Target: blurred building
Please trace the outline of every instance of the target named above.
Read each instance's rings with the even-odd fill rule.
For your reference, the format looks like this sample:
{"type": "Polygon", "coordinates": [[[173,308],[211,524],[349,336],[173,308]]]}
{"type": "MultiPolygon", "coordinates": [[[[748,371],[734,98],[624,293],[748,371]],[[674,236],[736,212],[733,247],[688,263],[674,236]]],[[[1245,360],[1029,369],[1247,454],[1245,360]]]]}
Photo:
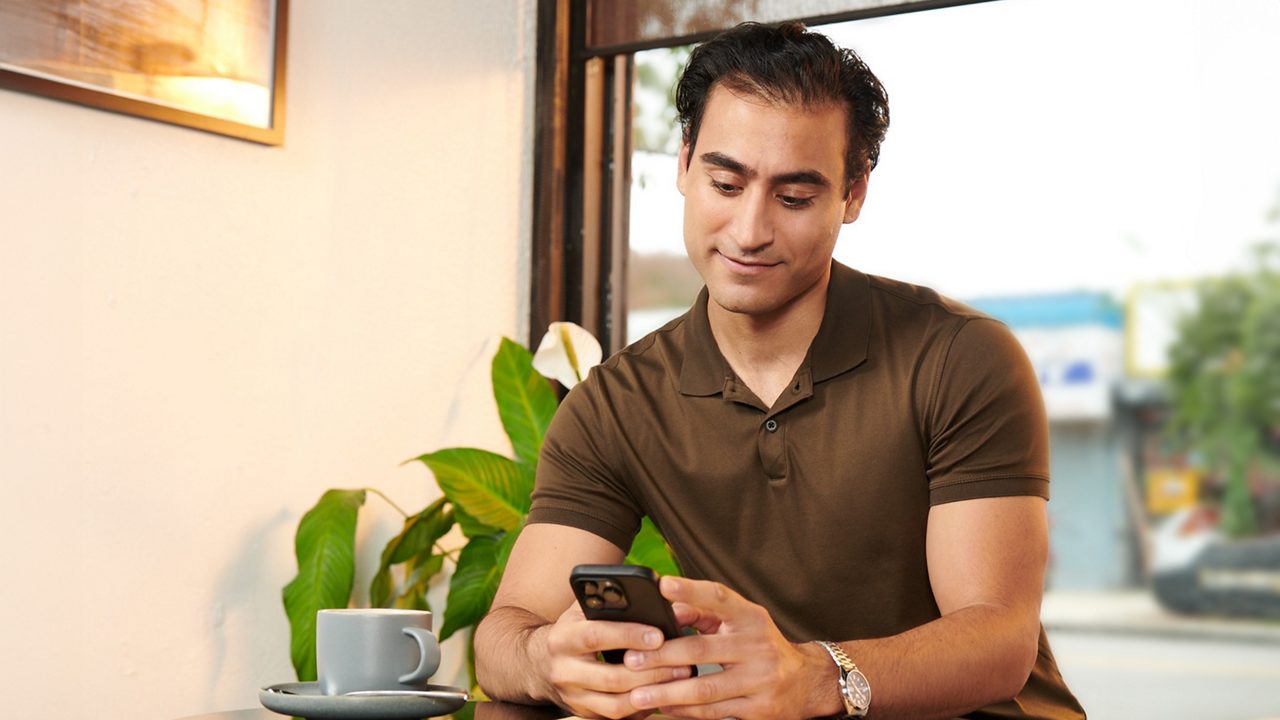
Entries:
{"type": "Polygon", "coordinates": [[[1126,469],[1127,449],[1124,414],[1115,404],[1115,390],[1124,378],[1124,311],[1106,294],[1079,292],[969,300],[969,304],[1007,323],[1025,348],[1039,378],[1050,424],[1052,485],[1049,509],[1051,528],[1051,557],[1047,583],[1055,589],[1106,589],[1130,586],[1139,583],[1133,493],[1126,469]]]}

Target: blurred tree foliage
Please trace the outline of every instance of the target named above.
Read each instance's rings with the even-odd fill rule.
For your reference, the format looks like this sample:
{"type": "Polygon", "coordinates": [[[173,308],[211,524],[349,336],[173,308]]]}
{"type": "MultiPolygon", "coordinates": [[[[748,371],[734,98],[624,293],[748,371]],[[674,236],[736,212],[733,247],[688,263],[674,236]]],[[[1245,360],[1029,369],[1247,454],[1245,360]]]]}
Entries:
{"type": "Polygon", "coordinates": [[[693,46],[687,45],[645,51],[636,55],[635,76],[633,91],[633,119],[632,126],[634,150],[674,155],[678,152],[681,139],[681,130],[677,121],[674,96],[675,84],[687,61],[693,46]]]}
{"type": "Polygon", "coordinates": [[[1169,385],[1172,399],[1174,432],[1202,455],[1211,468],[1225,473],[1222,506],[1223,530],[1233,538],[1257,533],[1257,519],[1249,472],[1262,465],[1274,466],[1280,454],[1280,242],[1270,241],[1255,246],[1252,267],[1240,273],[1202,281],[1197,289],[1198,309],[1183,318],[1170,357],[1169,385]]]}

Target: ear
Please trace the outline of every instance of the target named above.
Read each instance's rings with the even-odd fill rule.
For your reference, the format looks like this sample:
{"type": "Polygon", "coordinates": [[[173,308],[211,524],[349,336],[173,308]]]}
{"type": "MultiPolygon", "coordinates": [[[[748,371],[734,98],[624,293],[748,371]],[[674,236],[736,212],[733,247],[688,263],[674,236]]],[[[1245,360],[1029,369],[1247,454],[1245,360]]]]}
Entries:
{"type": "Polygon", "coordinates": [[[863,204],[865,200],[868,189],[869,173],[864,173],[861,178],[851,184],[846,198],[842,223],[849,224],[858,219],[863,204]]]}
{"type": "Polygon", "coordinates": [[[682,142],[677,161],[677,187],[682,196],[685,195],[688,172],[690,149],[687,142],[682,142]]]}

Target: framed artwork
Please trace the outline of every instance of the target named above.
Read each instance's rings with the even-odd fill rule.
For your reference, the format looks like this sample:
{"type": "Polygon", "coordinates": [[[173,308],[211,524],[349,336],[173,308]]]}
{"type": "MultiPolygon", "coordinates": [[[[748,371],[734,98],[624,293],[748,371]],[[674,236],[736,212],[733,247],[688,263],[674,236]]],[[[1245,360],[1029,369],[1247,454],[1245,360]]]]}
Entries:
{"type": "Polygon", "coordinates": [[[0,87],[272,145],[283,143],[285,74],[288,0],[0,0],[0,87]]]}

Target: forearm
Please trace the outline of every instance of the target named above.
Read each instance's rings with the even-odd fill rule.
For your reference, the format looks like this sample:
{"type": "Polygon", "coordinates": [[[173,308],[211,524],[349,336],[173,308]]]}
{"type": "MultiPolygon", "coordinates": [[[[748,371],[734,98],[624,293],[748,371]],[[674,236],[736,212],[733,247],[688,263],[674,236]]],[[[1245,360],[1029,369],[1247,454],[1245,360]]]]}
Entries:
{"type": "Polygon", "coordinates": [[[841,643],[869,680],[872,687],[872,718],[951,718],[1012,697],[1023,687],[1034,665],[1038,646],[1039,623],[1037,611],[984,604],[966,607],[904,633],[890,637],[841,643]]]}
{"type": "Polygon", "coordinates": [[[551,625],[546,619],[520,608],[508,606],[494,609],[482,621],[476,629],[474,637],[477,682],[489,698],[496,700],[528,704],[555,703],[558,699],[545,671],[549,665],[546,641],[546,635],[551,625]]]}

